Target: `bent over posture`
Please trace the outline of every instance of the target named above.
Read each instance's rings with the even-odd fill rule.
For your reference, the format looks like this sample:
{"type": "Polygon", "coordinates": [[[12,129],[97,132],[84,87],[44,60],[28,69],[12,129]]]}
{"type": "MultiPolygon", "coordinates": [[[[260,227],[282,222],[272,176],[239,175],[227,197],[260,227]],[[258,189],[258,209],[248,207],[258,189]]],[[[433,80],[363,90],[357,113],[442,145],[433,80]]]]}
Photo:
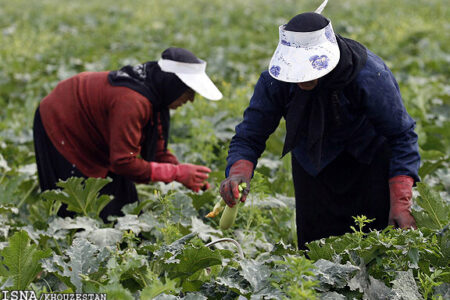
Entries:
{"type": "Polygon", "coordinates": [[[52,92],[42,100],[35,114],[34,127],[34,136],[36,159],[41,190],[54,189],[59,178],[64,180],[71,176],[94,177],[110,177],[114,180],[104,188],[101,193],[114,195],[114,200],[105,207],[101,214],[103,218],[113,214],[119,214],[123,205],[138,200],[137,193],[134,183],[147,183],[153,181],[160,181],[168,183],[176,180],[195,192],[210,187],[206,180],[211,169],[204,166],[189,164],[180,164],[177,159],[167,148],[170,120],[169,109],[175,109],[189,101],[194,101],[195,91],[211,100],[218,100],[223,96],[205,73],[206,63],[187,50],[179,48],[169,48],[163,52],[160,61],[152,61],[136,66],[126,66],[119,70],[108,72],[85,72],[60,82],[52,92]]]}
{"type": "MultiPolygon", "coordinates": [[[[405,228],[415,226],[415,221],[410,212],[413,183],[419,180],[418,173],[420,159],[414,121],[405,110],[397,82],[391,72],[381,59],[358,42],[344,38],[334,33],[331,22],[317,11],[297,15],[279,29],[279,43],[270,63],[268,71],[261,73],[243,120],[236,128],[236,133],[230,144],[226,174],[227,178],[221,183],[221,195],[229,206],[234,206],[239,193],[237,187],[239,183],[246,182],[248,187],[258,159],[264,150],[267,138],[277,127],[281,117],[285,117],[287,130],[283,154],[292,153],[292,168],[296,202],[296,217],[299,247],[303,248],[305,243],[332,235],[340,235],[348,231],[353,222],[352,216],[361,215],[376,219],[371,228],[381,229],[390,224],[405,228]]],[[[248,188],[240,200],[245,201],[248,188]]]]}

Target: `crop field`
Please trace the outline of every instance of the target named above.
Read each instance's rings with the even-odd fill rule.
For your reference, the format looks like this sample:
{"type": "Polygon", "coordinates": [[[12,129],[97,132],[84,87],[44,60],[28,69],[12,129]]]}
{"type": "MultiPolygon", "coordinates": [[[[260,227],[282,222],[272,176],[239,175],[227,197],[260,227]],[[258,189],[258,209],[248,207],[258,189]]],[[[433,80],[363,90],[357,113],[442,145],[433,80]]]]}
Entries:
{"type": "Polygon", "coordinates": [[[219,185],[224,178],[228,145],[248,103],[260,73],[266,69],[278,42],[278,28],[298,13],[315,10],[322,1],[290,0],[189,0],[77,0],[0,0],[0,297],[14,291],[33,291],[38,299],[46,293],[105,293],[109,299],[411,299],[450,299],[450,67],[450,4],[441,0],[330,0],[323,14],[332,20],[335,31],[343,36],[359,41],[384,60],[397,78],[407,111],[416,120],[421,158],[420,181],[414,189],[413,213],[418,224],[418,230],[402,230],[389,227],[382,231],[364,231],[370,220],[362,216],[355,216],[355,223],[347,234],[311,242],[305,251],[297,250],[294,192],[289,155],[281,159],[285,130],[284,120],[270,138],[263,156],[259,161],[247,200],[239,210],[235,224],[226,230],[219,230],[219,218],[205,218],[220,198],[219,185]],[[213,102],[197,96],[195,101],[173,112],[169,147],[181,162],[206,165],[212,170],[209,180],[213,188],[205,192],[193,193],[178,183],[137,184],[140,202],[124,206],[122,217],[111,217],[104,223],[98,214],[108,197],[96,195],[109,179],[71,179],[59,183],[60,189],[40,194],[34,153],[32,127],[34,113],[40,102],[60,81],[80,72],[114,70],[126,65],[158,59],[162,51],[170,46],[186,48],[208,62],[207,72],[225,96],[220,102],[213,102]],[[63,202],[77,215],[73,218],[61,218],[56,215],[63,202]]]}

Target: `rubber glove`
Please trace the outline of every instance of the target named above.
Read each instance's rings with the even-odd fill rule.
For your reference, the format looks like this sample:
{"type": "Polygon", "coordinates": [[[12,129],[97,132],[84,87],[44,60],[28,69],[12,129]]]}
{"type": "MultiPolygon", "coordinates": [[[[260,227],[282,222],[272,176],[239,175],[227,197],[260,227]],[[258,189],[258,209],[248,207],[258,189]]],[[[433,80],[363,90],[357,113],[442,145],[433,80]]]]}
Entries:
{"type": "Polygon", "coordinates": [[[150,162],[151,170],[151,181],[161,181],[167,183],[175,181],[182,183],[186,187],[194,191],[195,192],[199,192],[202,187],[205,186],[205,182],[209,175],[207,174],[211,172],[211,170],[204,166],[189,164],[183,164],[175,165],[166,163],[162,163],[150,162]]]}
{"type": "Polygon", "coordinates": [[[236,203],[236,199],[239,199],[239,184],[245,182],[247,186],[242,192],[241,202],[245,202],[247,196],[250,190],[250,181],[252,177],[254,165],[253,163],[247,160],[238,160],[231,166],[228,177],[221,184],[220,189],[220,193],[225,202],[228,206],[233,207],[236,203]]]}
{"type": "Polygon", "coordinates": [[[414,217],[410,214],[410,208],[412,204],[412,187],[415,181],[410,176],[401,175],[393,177],[389,180],[390,196],[390,206],[389,221],[389,225],[393,225],[402,228],[417,228],[414,217]]]}

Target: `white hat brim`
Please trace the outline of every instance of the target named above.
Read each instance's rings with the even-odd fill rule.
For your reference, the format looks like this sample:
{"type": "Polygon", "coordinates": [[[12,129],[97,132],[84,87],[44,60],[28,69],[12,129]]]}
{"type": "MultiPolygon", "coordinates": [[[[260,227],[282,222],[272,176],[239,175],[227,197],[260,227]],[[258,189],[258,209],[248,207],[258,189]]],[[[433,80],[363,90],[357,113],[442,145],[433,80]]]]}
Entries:
{"type": "Polygon", "coordinates": [[[272,77],[280,81],[296,83],[301,82],[305,82],[320,78],[332,71],[338,63],[340,58],[340,53],[338,43],[332,38],[326,38],[325,36],[330,30],[333,37],[335,36],[330,24],[325,29],[310,33],[296,32],[287,32],[280,28],[280,41],[269,65],[269,72],[272,77]],[[311,34],[311,40],[317,43],[303,47],[283,40],[286,36],[292,40],[300,39],[299,44],[303,42],[301,39],[307,40],[311,34]]]}
{"type": "Polygon", "coordinates": [[[215,101],[220,100],[223,96],[222,94],[207,75],[206,73],[175,73],[182,81],[196,92],[207,99],[215,101]]]}
{"type": "Polygon", "coordinates": [[[206,62],[201,60],[200,59],[201,63],[188,63],[175,61],[161,58],[158,63],[162,71],[171,72],[178,76],[184,83],[202,96],[210,100],[216,101],[221,99],[223,97],[222,94],[214,84],[205,72],[206,68],[206,62]]]}

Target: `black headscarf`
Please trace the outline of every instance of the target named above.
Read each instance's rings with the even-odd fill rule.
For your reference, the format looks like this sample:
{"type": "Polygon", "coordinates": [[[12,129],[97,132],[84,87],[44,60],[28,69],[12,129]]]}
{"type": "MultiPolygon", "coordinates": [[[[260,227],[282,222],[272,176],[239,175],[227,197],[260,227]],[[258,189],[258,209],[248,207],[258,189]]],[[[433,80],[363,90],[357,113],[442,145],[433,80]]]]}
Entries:
{"type": "MultiPolygon", "coordinates": [[[[170,115],[168,106],[183,94],[189,88],[173,73],[162,71],[157,62],[151,61],[146,63],[135,66],[128,65],[116,71],[111,71],[108,75],[108,79],[111,85],[127,87],[139,93],[145,97],[152,103],[153,117],[143,129],[144,139],[141,151],[142,158],[148,161],[153,161],[156,150],[156,143],[158,139],[158,116],[160,117],[166,149],[169,135],[170,121],[170,115]]],[[[168,48],[162,54],[162,58],[181,62],[196,63],[200,62],[192,53],[187,50],[180,48],[168,48]]]]}
{"type": "MultiPolygon", "coordinates": [[[[340,92],[354,80],[366,62],[367,56],[366,48],[358,42],[344,38],[336,34],[336,38],[340,52],[340,59],[336,67],[327,75],[319,79],[319,83],[313,90],[309,91],[302,90],[295,84],[295,93],[292,100],[289,103],[286,116],[286,128],[287,130],[283,152],[283,156],[292,150],[297,144],[302,134],[307,135],[307,153],[317,169],[321,168],[322,147],[324,135],[326,135],[328,118],[327,112],[331,110],[335,119],[339,119],[339,107],[338,96],[340,92]]],[[[289,31],[303,32],[307,32],[319,30],[328,25],[329,21],[321,15],[316,13],[303,13],[295,17],[286,25],[285,29],[289,31]]]]}

